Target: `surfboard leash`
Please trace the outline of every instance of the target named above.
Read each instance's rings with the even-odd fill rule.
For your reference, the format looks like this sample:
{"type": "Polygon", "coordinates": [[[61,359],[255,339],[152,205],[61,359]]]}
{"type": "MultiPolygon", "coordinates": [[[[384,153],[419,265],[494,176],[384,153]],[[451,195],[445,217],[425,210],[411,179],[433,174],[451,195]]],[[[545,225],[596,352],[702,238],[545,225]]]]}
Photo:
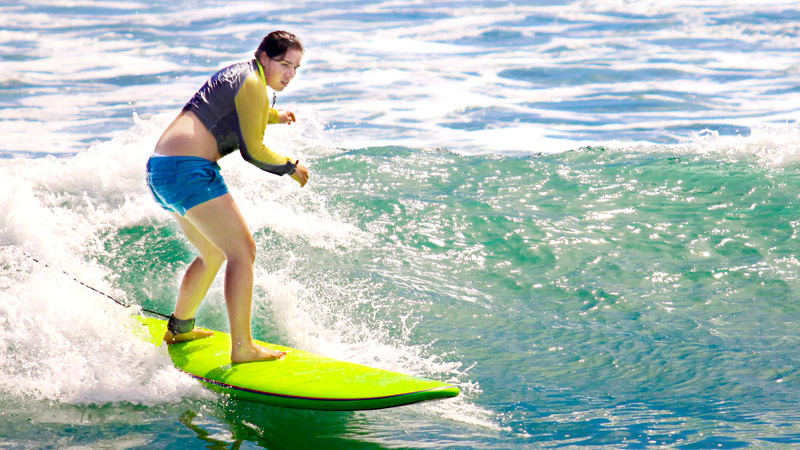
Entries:
{"type": "MultiPolygon", "coordinates": [[[[126,308],[130,308],[135,305],[125,303],[98,289],[85,283],[66,271],[60,270],[61,273],[77,283],[105,297],[126,308]]],[[[23,251],[22,252],[24,255],[39,264],[43,266],[54,270],[58,270],[23,251]]],[[[153,310],[136,305],[140,307],[143,311],[168,319],[170,316],[153,310]]]]}

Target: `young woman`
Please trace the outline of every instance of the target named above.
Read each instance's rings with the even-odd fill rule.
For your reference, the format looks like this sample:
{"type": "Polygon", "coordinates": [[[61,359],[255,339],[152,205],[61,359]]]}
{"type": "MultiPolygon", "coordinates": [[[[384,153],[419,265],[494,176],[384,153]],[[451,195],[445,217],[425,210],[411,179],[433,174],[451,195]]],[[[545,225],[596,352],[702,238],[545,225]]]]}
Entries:
{"type": "Polygon", "coordinates": [[[200,253],[189,266],[182,281],[174,311],[170,318],[164,340],[169,344],[207,337],[212,333],[194,327],[194,315],[221,265],[226,262],[224,293],[232,337],[231,362],[238,363],[282,358],[285,354],[257,345],[252,338],[250,329],[255,244],[248,227],[221,176],[217,162],[220,158],[238,149],[245,160],[265,171],[279,175],[289,175],[303,187],[308,178],[306,166],[270,151],[262,142],[267,124],[295,122],[295,115],[289,111],[271,109],[266,88],[279,92],[288,86],[300,65],[304,50],[301,41],[293,34],[283,31],[275,31],[265,36],[255,53],[255,59],[226,67],[212,76],[184,107],[182,111],[164,132],[147,164],[147,182],[156,201],[174,216],[186,237],[200,253]]]}

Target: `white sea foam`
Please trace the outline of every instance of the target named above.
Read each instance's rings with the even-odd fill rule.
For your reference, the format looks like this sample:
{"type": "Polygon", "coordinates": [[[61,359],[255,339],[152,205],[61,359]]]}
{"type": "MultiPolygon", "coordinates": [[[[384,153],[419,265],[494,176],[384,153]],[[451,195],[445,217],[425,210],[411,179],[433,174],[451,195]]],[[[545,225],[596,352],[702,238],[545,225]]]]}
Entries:
{"type": "MultiPolygon", "coordinates": [[[[184,396],[200,396],[196,383],[173,368],[166,353],[135,336],[136,324],[129,318],[132,312],[77,283],[72,276],[123,299],[125,294],[114,290],[107,281],[110,275],[105,269],[83,256],[97,248],[103,231],[143,219],[141,212],[146,210],[141,172],[144,153],[139,147],[141,141],[137,138],[127,143],[123,140],[103,145],[112,149],[96,149],[68,159],[4,160],[0,166],[0,207],[4,212],[0,220],[0,370],[4,375],[0,385],[8,393],[77,404],[126,401],[147,404],[175,401],[184,396]]],[[[147,142],[146,126],[131,130],[147,142]]]]}
{"type": "Polygon", "coordinates": [[[164,351],[146,342],[133,333],[138,328],[125,309],[75,283],[56,270],[47,268],[26,259],[21,253],[4,247],[2,251],[2,265],[16,267],[16,271],[2,273],[3,283],[11,285],[0,291],[0,368],[4,375],[0,383],[0,389],[11,394],[76,404],[118,402],[149,404],[179,401],[182,397],[204,395],[193,380],[175,369],[164,351]]]}
{"type": "Polygon", "coordinates": [[[755,126],[749,136],[721,136],[717,133],[710,131],[697,133],[694,138],[687,146],[690,151],[711,156],[717,155],[738,160],[755,158],[760,164],[769,167],[776,167],[797,166],[800,162],[800,130],[797,126],[783,125],[755,126]]]}

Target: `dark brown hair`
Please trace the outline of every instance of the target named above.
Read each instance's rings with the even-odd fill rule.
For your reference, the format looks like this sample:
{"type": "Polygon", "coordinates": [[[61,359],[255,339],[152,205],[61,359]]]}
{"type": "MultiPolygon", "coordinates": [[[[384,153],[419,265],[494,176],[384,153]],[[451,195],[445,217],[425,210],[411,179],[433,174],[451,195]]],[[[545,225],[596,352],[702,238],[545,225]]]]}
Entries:
{"type": "Polygon", "coordinates": [[[264,37],[255,53],[256,60],[261,52],[266,52],[267,56],[272,59],[280,58],[289,50],[293,48],[298,50],[304,52],[303,44],[297,36],[289,32],[278,30],[270,33],[264,37]]]}

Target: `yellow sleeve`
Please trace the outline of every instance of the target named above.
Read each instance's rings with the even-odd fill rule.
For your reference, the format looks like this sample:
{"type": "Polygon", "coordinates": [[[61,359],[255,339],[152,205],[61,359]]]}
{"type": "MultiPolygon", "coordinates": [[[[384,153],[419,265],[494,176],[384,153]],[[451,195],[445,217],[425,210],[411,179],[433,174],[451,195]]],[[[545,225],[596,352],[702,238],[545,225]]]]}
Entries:
{"type": "Polygon", "coordinates": [[[275,124],[279,123],[279,115],[278,111],[272,108],[269,108],[268,123],[269,124],[275,124]]]}
{"type": "Polygon", "coordinates": [[[274,152],[262,144],[267,123],[277,123],[278,113],[273,109],[269,108],[265,85],[256,73],[251,73],[245,80],[236,95],[234,101],[240,129],[239,144],[241,154],[245,160],[263,170],[276,174],[281,175],[294,173],[296,166],[289,159],[274,152]]]}

